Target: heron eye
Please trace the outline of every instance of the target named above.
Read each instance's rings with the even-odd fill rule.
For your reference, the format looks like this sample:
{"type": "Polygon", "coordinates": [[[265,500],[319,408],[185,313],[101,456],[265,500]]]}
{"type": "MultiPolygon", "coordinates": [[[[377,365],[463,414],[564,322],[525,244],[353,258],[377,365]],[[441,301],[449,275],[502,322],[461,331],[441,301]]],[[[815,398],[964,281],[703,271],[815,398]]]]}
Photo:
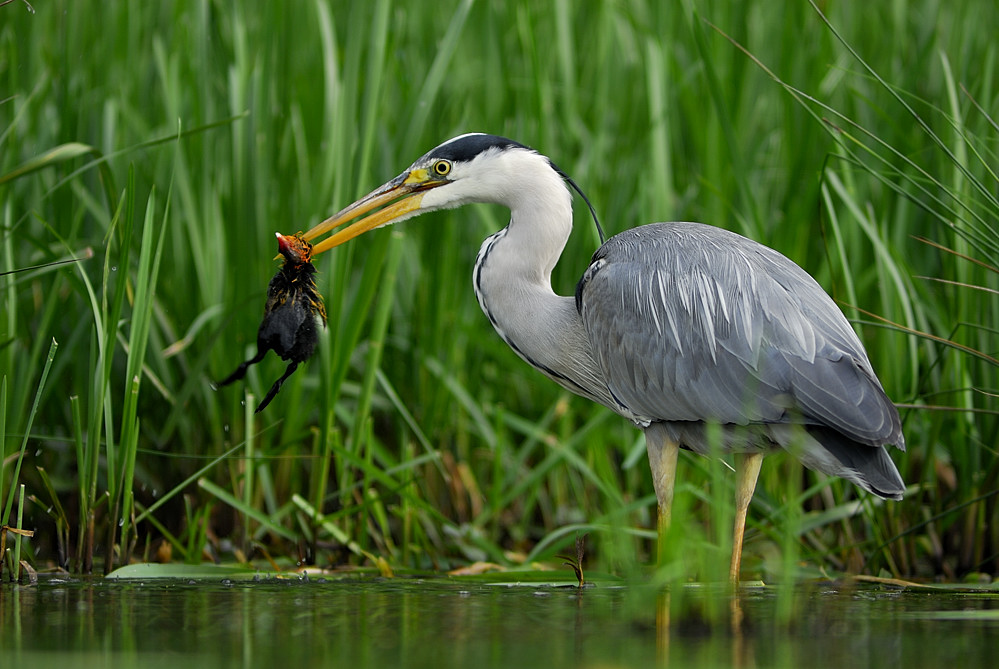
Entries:
{"type": "Polygon", "coordinates": [[[445,160],[438,160],[433,164],[432,169],[436,176],[446,176],[451,170],[451,163],[445,160]]]}

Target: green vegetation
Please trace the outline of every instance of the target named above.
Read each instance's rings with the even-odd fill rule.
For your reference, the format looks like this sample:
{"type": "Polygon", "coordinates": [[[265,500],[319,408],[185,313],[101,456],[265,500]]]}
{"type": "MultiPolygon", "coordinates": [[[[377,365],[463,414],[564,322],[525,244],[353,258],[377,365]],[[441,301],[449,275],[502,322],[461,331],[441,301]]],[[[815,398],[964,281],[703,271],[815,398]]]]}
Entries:
{"type": "MultiPolygon", "coordinates": [[[[480,560],[512,565],[573,553],[575,537],[589,532],[587,567],[625,573],[654,560],[655,501],[640,432],[611,412],[563,392],[519,360],[492,331],[473,298],[469,276],[479,242],[505,223],[505,210],[482,206],[444,213],[371,234],[324,256],[318,266],[330,320],[318,351],[260,416],[251,411],[285,366],[273,355],[250,371],[245,382],[216,391],[210,386],[252,353],[267,282],[276,267],[274,233],[305,229],[399,172],[424,151],[461,132],[480,130],[517,138],[549,155],[587,191],[609,233],[656,220],[700,220],[740,232],[780,250],[814,274],[855,320],[886,389],[902,410],[909,451],[895,458],[912,489],[902,503],[879,503],[843,482],[819,479],[785,456],[766,459],[751,514],[744,565],[769,579],[796,574],[802,564],[821,570],[946,579],[999,571],[999,402],[999,180],[998,8],[994,2],[819,3],[828,20],[803,2],[447,2],[436,4],[365,2],[228,3],[207,1],[167,3],[37,2],[0,5],[0,425],[2,522],[36,530],[31,540],[18,536],[21,559],[38,570],[57,565],[83,572],[159,557],[192,564],[248,558],[390,569],[446,569],[480,560]]],[[[665,577],[724,578],[734,478],[721,462],[684,456],[665,577]]],[[[568,295],[599,240],[581,202],[574,235],[553,280],[568,295]]]]}

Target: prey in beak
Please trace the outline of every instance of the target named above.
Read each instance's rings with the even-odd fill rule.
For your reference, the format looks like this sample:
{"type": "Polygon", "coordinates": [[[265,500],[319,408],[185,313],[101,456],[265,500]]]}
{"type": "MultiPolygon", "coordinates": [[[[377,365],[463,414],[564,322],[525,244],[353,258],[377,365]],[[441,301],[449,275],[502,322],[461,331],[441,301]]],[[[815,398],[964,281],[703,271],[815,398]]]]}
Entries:
{"type": "Polygon", "coordinates": [[[370,230],[409,218],[419,213],[424,195],[427,191],[450,182],[445,178],[450,169],[450,163],[446,161],[437,161],[429,167],[414,167],[363,197],[305,233],[303,239],[310,242],[329,232],[354,221],[352,224],[314,245],[312,255],[317,255],[342,244],[370,230]],[[377,209],[374,214],[364,216],[377,209]]]}
{"type": "Polygon", "coordinates": [[[422,199],[426,191],[449,182],[446,178],[451,166],[449,161],[439,160],[426,167],[415,166],[305,233],[288,236],[277,234],[279,250],[285,261],[269,284],[263,319],[258,330],[257,355],[239,365],[236,370],[215,387],[225,386],[244,377],[249,366],[261,361],[269,350],[275,351],[282,359],[290,362],[283,376],[275,383],[256,409],[259,413],[276,395],[284,381],[294,372],[299,364],[313,355],[318,338],[317,320],[326,326],[326,314],[322,297],[315,284],[313,257],[370,230],[411,217],[420,212],[422,199]],[[324,234],[353,221],[352,225],[313,245],[312,241],[324,234]]]}
{"type": "Polygon", "coordinates": [[[274,350],[283,360],[290,361],[283,376],[274,383],[267,394],[257,407],[255,413],[262,411],[276,395],[284,382],[296,370],[298,365],[313,355],[318,339],[317,320],[326,326],[326,313],[322,297],[316,286],[314,275],[316,271],[311,261],[314,251],[313,246],[300,234],[287,236],[276,233],[280,254],[285,261],[269,283],[263,318],[258,330],[256,355],[238,366],[236,370],[215,386],[221,387],[243,378],[249,366],[261,361],[269,350],[274,350]]]}

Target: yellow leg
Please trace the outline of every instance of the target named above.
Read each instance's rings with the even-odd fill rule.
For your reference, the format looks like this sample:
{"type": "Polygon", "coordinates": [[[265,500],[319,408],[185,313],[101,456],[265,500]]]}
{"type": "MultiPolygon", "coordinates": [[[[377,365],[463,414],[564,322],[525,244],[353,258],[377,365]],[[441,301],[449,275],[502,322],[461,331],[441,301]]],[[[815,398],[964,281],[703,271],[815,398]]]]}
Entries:
{"type": "MultiPolygon", "coordinates": [[[[652,424],[645,431],[647,449],[657,501],[657,564],[663,565],[666,557],[665,542],[671,519],[671,511],[674,494],[679,445],[668,437],[660,426],[652,424]]],[[[656,628],[657,632],[657,652],[660,666],[668,665],[670,624],[670,592],[667,587],[657,598],[656,628]]]]}
{"type": "Polygon", "coordinates": [[[674,494],[676,472],[679,449],[678,444],[669,439],[657,425],[653,424],[645,430],[647,449],[658,504],[657,527],[658,539],[657,543],[658,557],[660,565],[664,556],[663,540],[670,524],[672,503],[674,494]]]}
{"type": "Polygon", "coordinates": [[[730,568],[730,580],[734,585],[739,582],[743,541],[748,508],[754,493],[763,458],[762,453],[752,453],[737,457],[736,516],[733,537],[733,544],[730,568]]]}

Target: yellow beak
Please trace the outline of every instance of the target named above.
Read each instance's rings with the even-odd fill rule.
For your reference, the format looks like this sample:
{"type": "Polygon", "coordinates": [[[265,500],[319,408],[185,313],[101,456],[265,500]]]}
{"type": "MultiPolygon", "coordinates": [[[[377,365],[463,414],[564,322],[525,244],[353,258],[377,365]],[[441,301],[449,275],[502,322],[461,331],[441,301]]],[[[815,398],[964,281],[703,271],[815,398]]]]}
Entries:
{"type": "Polygon", "coordinates": [[[399,176],[378,188],[306,232],[303,236],[305,240],[309,241],[359,218],[356,222],[313,246],[312,255],[317,255],[342,244],[370,230],[396,222],[420,209],[424,192],[448,182],[430,177],[426,169],[416,169],[399,176]],[[383,208],[365,218],[360,218],[369,212],[383,206],[383,208]]]}

